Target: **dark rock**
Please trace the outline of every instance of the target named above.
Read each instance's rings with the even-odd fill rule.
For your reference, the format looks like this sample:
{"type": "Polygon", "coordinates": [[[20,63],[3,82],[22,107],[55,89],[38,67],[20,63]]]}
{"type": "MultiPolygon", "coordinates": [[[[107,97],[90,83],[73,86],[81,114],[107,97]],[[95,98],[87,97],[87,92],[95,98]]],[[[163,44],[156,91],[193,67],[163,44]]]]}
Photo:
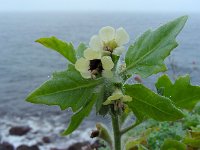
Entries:
{"type": "Polygon", "coordinates": [[[29,146],[25,145],[22,145],[18,146],[16,150],[39,150],[39,147],[37,145],[29,146]]]}
{"type": "Polygon", "coordinates": [[[45,137],[42,138],[42,141],[45,143],[51,143],[51,141],[50,137],[45,136],[45,137]]]}
{"type": "Polygon", "coordinates": [[[106,148],[106,145],[102,143],[98,140],[95,141],[95,142],[91,144],[91,149],[93,150],[94,149],[98,150],[100,148],[106,148]]]}
{"type": "Polygon", "coordinates": [[[52,150],[66,150],[68,149],[63,149],[53,148],[49,149],[52,150]]]}
{"type": "Polygon", "coordinates": [[[17,127],[13,127],[9,130],[9,134],[12,135],[21,136],[26,134],[32,129],[30,127],[22,126],[15,126],[17,127]]]}
{"type": "Polygon", "coordinates": [[[36,142],[38,143],[35,145],[41,146],[45,144],[42,142],[36,142]]]}
{"type": "Polygon", "coordinates": [[[88,142],[79,142],[77,143],[76,143],[70,146],[67,150],[80,150],[84,148],[84,149],[88,149],[90,147],[90,143],[88,142]]]}
{"type": "Polygon", "coordinates": [[[66,149],[52,148],[49,150],[92,150],[96,149],[97,150],[102,147],[107,147],[105,145],[101,143],[97,140],[98,141],[96,141],[92,144],[89,143],[91,142],[78,142],[73,144],[69,147],[66,149]]]}
{"type": "Polygon", "coordinates": [[[0,150],[14,150],[14,146],[7,142],[2,142],[4,143],[0,143],[0,150]]]}

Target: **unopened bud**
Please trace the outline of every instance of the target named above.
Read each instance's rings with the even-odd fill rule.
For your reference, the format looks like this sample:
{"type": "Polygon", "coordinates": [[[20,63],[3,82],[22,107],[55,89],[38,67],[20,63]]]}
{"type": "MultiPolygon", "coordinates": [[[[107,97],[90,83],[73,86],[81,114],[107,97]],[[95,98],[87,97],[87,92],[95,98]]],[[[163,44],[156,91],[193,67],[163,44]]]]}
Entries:
{"type": "Polygon", "coordinates": [[[134,80],[140,83],[142,82],[142,81],[141,77],[137,75],[137,76],[134,77],[134,80]]]}
{"type": "Polygon", "coordinates": [[[90,138],[94,138],[99,136],[99,131],[98,130],[94,130],[94,132],[93,130],[90,136],[90,138]]]}

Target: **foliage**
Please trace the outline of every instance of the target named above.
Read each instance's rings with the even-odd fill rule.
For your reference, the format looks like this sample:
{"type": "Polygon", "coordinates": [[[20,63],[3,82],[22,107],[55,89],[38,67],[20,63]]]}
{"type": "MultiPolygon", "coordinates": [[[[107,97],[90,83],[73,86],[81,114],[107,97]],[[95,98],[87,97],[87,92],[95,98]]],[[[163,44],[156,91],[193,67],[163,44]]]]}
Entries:
{"type": "Polygon", "coordinates": [[[125,140],[132,139],[138,139],[136,140],[131,140],[138,142],[136,145],[141,144],[151,150],[158,150],[162,149],[165,150],[170,147],[171,144],[175,150],[182,150],[180,149],[186,150],[186,147],[191,149],[192,150],[196,148],[200,148],[200,143],[199,145],[200,139],[199,140],[200,130],[200,114],[198,114],[196,110],[199,110],[198,104],[191,113],[187,111],[185,112],[186,116],[182,119],[175,122],[160,122],[150,119],[147,120],[134,129],[127,133],[126,136],[125,140]],[[177,147],[175,146],[173,145],[177,145],[177,147]]]}
{"type": "MultiPolygon", "coordinates": [[[[183,116],[182,112],[171,103],[170,99],[167,98],[159,95],[153,92],[149,89],[145,87],[141,84],[135,84],[133,85],[125,85],[125,88],[126,94],[130,95],[133,99],[133,100],[126,105],[130,106],[128,107],[134,111],[132,112],[140,112],[140,116],[147,116],[156,120],[161,121],[176,120],[182,118],[183,116]]],[[[137,117],[137,113],[135,113],[136,116],[139,120],[140,118],[141,117],[137,117]]]]}
{"type": "Polygon", "coordinates": [[[151,148],[152,149],[159,150],[159,149],[164,143],[166,138],[167,139],[172,139],[177,141],[182,140],[180,139],[184,136],[185,132],[182,128],[182,124],[178,122],[171,124],[167,122],[163,122],[158,125],[159,130],[157,131],[152,132],[148,137],[147,139],[148,143],[148,144],[151,148]]]}
{"type": "Polygon", "coordinates": [[[192,86],[190,83],[190,79],[189,75],[179,77],[175,82],[173,85],[172,83],[167,75],[162,75],[158,80],[156,84],[156,86],[158,90],[164,96],[169,98],[174,102],[176,106],[186,109],[188,109],[192,110],[196,104],[200,99],[200,94],[199,96],[200,91],[200,87],[198,86],[192,86]]]}
{"type": "MultiPolygon", "coordinates": [[[[121,150],[121,136],[133,128],[134,128],[146,120],[153,119],[157,121],[171,121],[170,123],[166,122],[160,123],[158,127],[159,131],[146,132],[144,138],[149,145],[160,146],[164,143],[164,150],[167,142],[169,144],[184,147],[180,142],[172,141],[181,139],[182,132],[177,130],[182,127],[182,124],[172,122],[185,117],[185,120],[189,120],[184,109],[191,111],[200,99],[200,87],[191,85],[189,75],[179,77],[174,84],[170,81],[170,78],[166,75],[161,76],[156,83],[157,93],[141,84],[131,84],[127,81],[135,74],[139,74],[141,77],[145,78],[163,71],[167,69],[164,63],[165,58],[170,55],[171,51],[178,46],[176,38],[184,26],[188,16],[183,16],[172,21],[164,25],[153,31],[149,30],[140,36],[128,49],[125,55],[122,55],[126,50],[124,45],[128,43],[129,39],[128,33],[122,28],[115,29],[109,26],[101,28],[97,35],[92,36],[88,45],[82,43],[76,48],[70,43],[60,40],[55,37],[45,38],[41,38],[35,41],[46,47],[58,52],[68,60],[68,65],[67,69],[61,72],[57,72],[53,73],[52,78],[28,95],[26,100],[31,103],[51,105],[57,105],[63,110],[71,108],[73,112],[68,128],[63,133],[63,135],[69,135],[78,128],[81,123],[90,113],[94,105],[96,106],[96,111],[98,115],[109,115],[112,117],[113,133],[114,137],[112,139],[104,126],[97,124],[97,136],[108,142],[111,148],[117,150],[121,150]],[[125,128],[122,128],[125,121],[133,113],[136,119],[135,123],[125,128]],[[122,63],[120,57],[124,56],[125,64],[122,63]],[[163,141],[166,138],[172,138],[173,140],[163,141]],[[155,144],[157,139],[159,144],[155,144]],[[169,127],[173,124],[173,128],[169,127]],[[146,134],[149,137],[145,138],[146,134]]],[[[198,145],[196,131],[188,133],[188,135],[183,141],[192,146],[198,145]]],[[[136,144],[134,140],[128,142],[127,150],[134,145],[139,149],[146,149],[144,144],[138,138],[136,144]]],[[[184,124],[185,129],[192,125],[197,125],[195,116],[194,119],[184,124]]]]}
{"type": "Polygon", "coordinates": [[[67,43],[60,40],[55,37],[52,37],[48,38],[41,38],[35,41],[45,46],[46,47],[56,51],[62,55],[72,63],[75,63],[76,60],[74,47],[73,47],[72,43],[67,43]]]}
{"type": "Polygon", "coordinates": [[[162,145],[161,150],[168,150],[172,149],[185,150],[186,149],[186,145],[178,141],[174,140],[165,140],[164,144],[162,145]]]}
{"type": "Polygon", "coordinates": [[[147,31],[138,38],[134,44],[130,46],[127,53],[125,58],[127,67],[126,71],[132,75],[134,73],[141,75],[143,77],[147,77],[151,75],[156,73],[165,71],[167,69],[163,62],[165,58],[169,55],[172,50],[178,46],[178,45],[175,39],[178,34],[181,30],[187,19],[187,17],[181,17],[172,22],[170,22],[160,27],[157,30],[153,31],[149,30],[147,31]]]}

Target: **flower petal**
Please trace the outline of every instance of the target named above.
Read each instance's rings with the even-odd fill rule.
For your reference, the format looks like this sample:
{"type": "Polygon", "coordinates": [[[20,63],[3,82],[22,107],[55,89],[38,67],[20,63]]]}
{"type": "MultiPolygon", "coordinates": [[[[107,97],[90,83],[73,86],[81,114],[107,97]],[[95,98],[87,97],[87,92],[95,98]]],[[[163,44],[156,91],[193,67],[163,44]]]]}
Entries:
{"type": "Polygon", "coordinates": [[[95,51],[99,51],[103,49],[103,44],[100,38],[98,37],[100,36],[95,35],[91,37],[89,44],[90,48],[94,50],[95,51]]]}
{"type": "Polygon", "coordinates": [[[101,59],[102,65],[104,70],[111,70],[114,66],[114,64],[110,56],[103,56],[101,59]]]}
{"type": "Polygon", "coordinates": [[[101,55],[104,56],[110,56],[111,54],[111,52],[109,51],[104,51],[106,50],[102,51],[101,55]]]}
{"type": "Polygon", "coordinates": [[[111,96],[107,98],[113,100],[118,100],[122,98],[123,96],[123,94],[114,94],[111,96]]]}
{"type": "Polygon", "coordinates": [[[132,97],[128,96],[129,95],[124,95],[122,101],[124,102],[128,102],[132,101],[132,97]]]}
{"type": "Polygon", "coordinates": [[[103,105],[107,105],[112,104],[112,101],[118,100],[122,98],[124,96],[121,94],[116,94],[109,96],[105,102],[104,101],[103,105]]]}
{"type": "Polygon", "coordinates": [[[121,27],[116,30],[116,35],[115,39],[119,47],[120,46],[121,46],[129,42],[129,36],[125,29],[121,27]]]}
{"type": "Polygon", "coordinates": [[[111,99],[107,99],[103,104],[103,105],[107,105],[112,104],[112,100],[111,99]]]}
{"type": "Polygon", "coordinates": [[[118,48],[114,49],[113,54],[119,56],[125,51],[125,47],[123,46],[119,46],[121,47],[116,47],[118,48]]]}
{"type": "Polygon", "coordinates": [[[89,62],[90,64],[89,60],[86,59],[82,57],[81,58],[77,60],[75,64],[75,68],[80,72],[87,72],[89,69],[89,62]]]}
{"type": "Polygon", "coordinates": [[[82,77],[87,79],[91,78],[91,72],[89,71],[85,72],[81,72],[82,77]]]}
{"type": "Polygon", "coordinates": [[[106,71],[108,70],[103,70],[102,72],[102,76],[106,78],[112,78],[113,76],[113,72],[110,70],[106,71]]]}
{"type": "Polygon", "coordinates": [[[115,35],[115,29],[113,27],[107,26],[102,28],[101,28],[99,32],[99,35],[102,41],[107,42],[108,42],[114,39],[115,35]]]}
{"type": "Polygon", "coordinates": [[[100,59],[101,57],[101,51],[95,51],[89,48],[87,48],[84,52],[84,57],[89,60],[100,59]]]}
{"type": "Polygon", "coordinates": [[[107,105],[112,104],[113,101],[116,101],[121,99],[125,96],[121,93],[115,93],[115,92],[110,96],[109,96],[105,102],[102,104],[107,105]]]}
{"type": "Polygon", "coordinates": [[[123,96],[123,94],[121,90],[117,88],[116,88],[112,95],[119,94],[123,96]]]}

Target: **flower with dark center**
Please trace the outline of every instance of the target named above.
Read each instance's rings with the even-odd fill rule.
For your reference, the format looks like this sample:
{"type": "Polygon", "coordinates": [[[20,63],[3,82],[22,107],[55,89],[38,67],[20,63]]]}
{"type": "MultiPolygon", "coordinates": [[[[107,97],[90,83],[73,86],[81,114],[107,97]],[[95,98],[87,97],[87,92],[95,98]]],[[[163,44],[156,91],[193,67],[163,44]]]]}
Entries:
{"type": "Polygon", "coordinates": [[[89,43],[89,47],[90,47],[89,51],[97,51],[102,53],[105,54],[105,53],[112,54],[120,56],[125,50],[124,44],[128,43],[129,39],[129,35],[128,34],[123,28],[119,28],[116,30],[113,28],[109,26],[105,27],[104,26],[101,30],[100,28],[99,34],[97,35],[92,36],[92,37],[89,43]]]}
{"type": "Polygon", "coordinates": [[[113,75],[112,71],[111,71],[114,66],[114,64],[110,56],[104,56],[100,58],[102,59],[95,59],[89,60],[83,57],[82,57],[76,61],[75,66],[76,69],[81,73],[82,77],[87,78],[94,78],[98,75],[102,75],[102,76],[107,78],[111,78],[113,75]]]}

